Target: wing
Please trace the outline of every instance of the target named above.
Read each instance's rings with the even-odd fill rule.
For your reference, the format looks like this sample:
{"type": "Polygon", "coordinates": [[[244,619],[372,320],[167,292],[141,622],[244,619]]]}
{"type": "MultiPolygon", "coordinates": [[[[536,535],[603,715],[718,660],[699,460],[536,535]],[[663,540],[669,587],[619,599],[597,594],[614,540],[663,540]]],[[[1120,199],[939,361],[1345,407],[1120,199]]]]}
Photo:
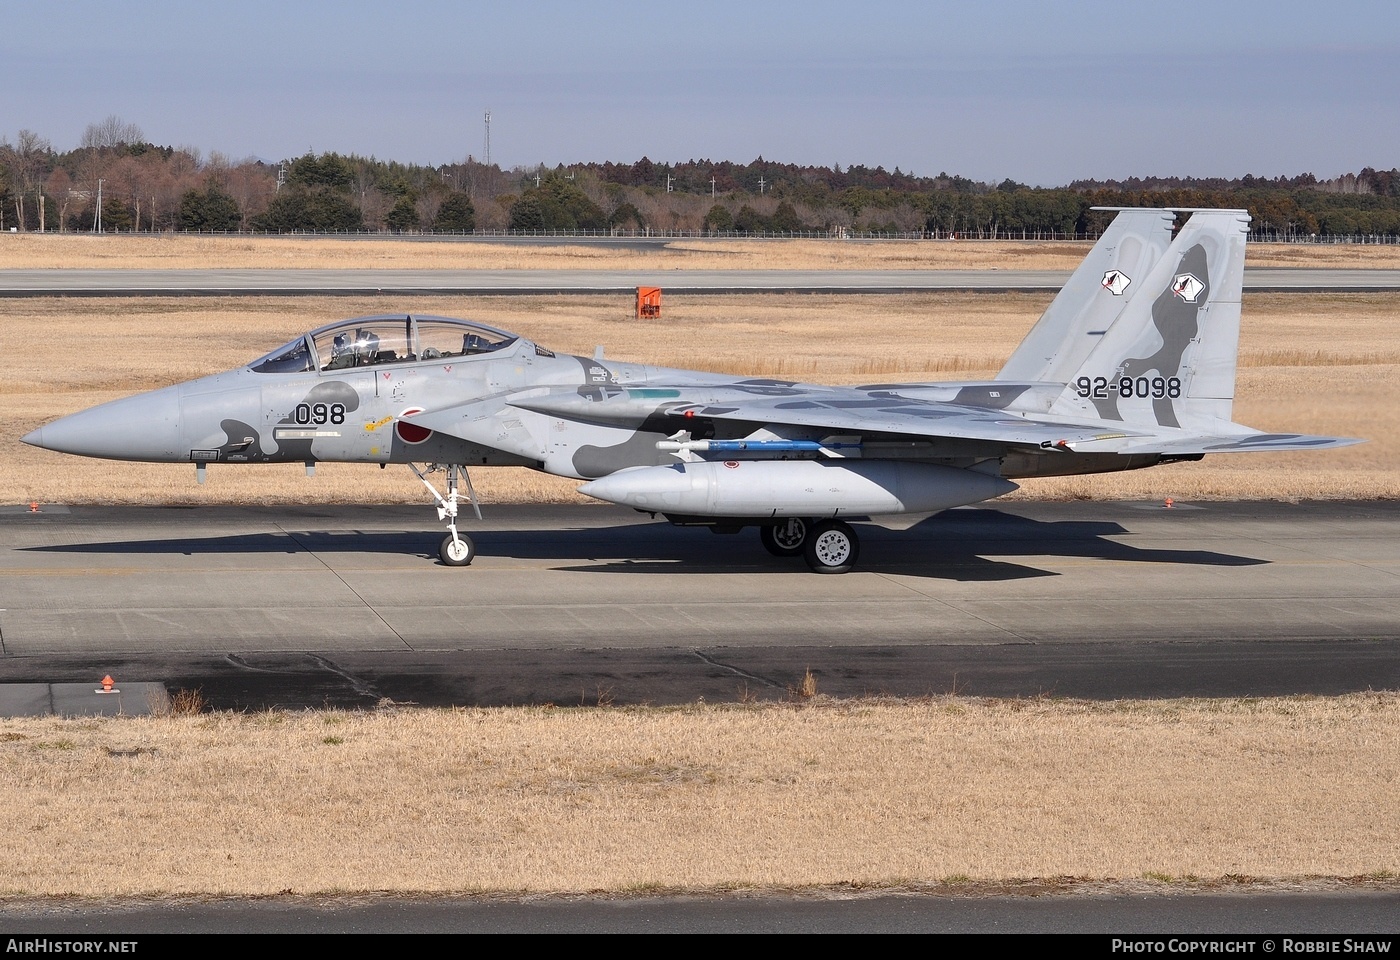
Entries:
{"type": "Polygon", "coordinates": [[[680,420],[719,420],[749,425],[755,430],[763,427],[784,426],[814,432],[872,435],[919,440],[944,439],[984,441],[1000,445],[1037,448],[1131,436],[1144,440],[1149,435],[1135,431],[1124,432],[1122,424],[1100,424],[1033,418],[1002,410],[900,396],[885,390],[831,387],[755,380],[724,385],[653,387],[621,390],[600,399],[588,399],[572,388],[536,396],[511,398],[510,406],[550,416],[603,425],[632,426],[659,414],[680,420]]]}
{"type": "MultiPolygon", "coordinates": [[[[876,434],[920,440],[939,439],[974,440],[1009,446],[1040,448],[1064,444],[1124,437],[1122,424],[1090,423],[1040,419],[991,408],[979,408],[948,402],[870,393],[853,389],[842,391],[816,387],[797,397],[736,397],[725,400],[683,403],[674,411],[681,415],[767,425],[781,425],[841,433],[876,434]]],[[[1131,434],[1146,439],[1146,434],[1131,434]]]]}
{"type": "Polygon", "coordinates": [[[1226,435],[1208,435],[1167,428],[1149,431],[1117,421],[1073,420],[1050,416],[1022,416],[1007,411],[905,397],[881,397],[853,389],[840,394],[822,387],[801,398],[751,400],[682,405],[677,409],[702,417],[828,429],[834,432],[864,434],[877,433],[924,439],[975,440],[1012,447],[1139,455],[1188,456],[1211,453],[1275,452],[1334,448],[1365,442],[1352,438],[1254,432],[1232,424],[1236,431],[1226,435]]]}

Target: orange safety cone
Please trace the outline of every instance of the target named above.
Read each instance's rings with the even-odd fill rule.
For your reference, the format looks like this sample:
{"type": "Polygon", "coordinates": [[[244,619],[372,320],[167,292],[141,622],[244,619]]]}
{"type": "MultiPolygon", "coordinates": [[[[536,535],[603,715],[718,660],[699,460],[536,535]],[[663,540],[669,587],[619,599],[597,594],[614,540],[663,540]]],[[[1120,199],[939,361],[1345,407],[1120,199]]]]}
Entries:
{"type": "Polygon", "coordinates": [[[34,513],[40,512],[40,505],[38,501],[31,501],[29,505],[29,512],[34,513]]]}
{"type": "Polygon", "coordinates": [[[115,681],[109,674],[104,676],[101,682],[101,693],[113,693],[115,681]]]}
{"type": "Polygon", "coordinates": [[[1174,507],[1174,502],[1171,497],[1167,497],[1164,502],[1164,508],[1170,509],[1174,507]]]}

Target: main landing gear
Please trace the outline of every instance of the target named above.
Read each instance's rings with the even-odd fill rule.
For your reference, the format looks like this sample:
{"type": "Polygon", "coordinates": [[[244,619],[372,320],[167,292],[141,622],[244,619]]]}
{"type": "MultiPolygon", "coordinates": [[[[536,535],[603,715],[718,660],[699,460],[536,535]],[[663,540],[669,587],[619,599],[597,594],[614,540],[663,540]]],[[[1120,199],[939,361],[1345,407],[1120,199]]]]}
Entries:
{"type": "Polygon", "coordinates": [[[779,557],[794,557],[802,554],[812,526],[812,520],[794,517],[782,520],[776,525],[759,527],[760,542],[770,554],[779,557]]]}
{"type": "Polygon", "coordinates": [[[760,539],[764,547],[774,556],[783,557],[803,556],[809,566],[814,572],[828,574],[846,573],[853,568],[859,556],[859,540],[855,532],[847,523],[834,519],[813,520],[805,518],[787,518],[774,525],[760,526],[760,539]]]}
{"type": "Polygon", "coordinates": [[[439,557],[446,566],[465,566],[470,564],[476,555],[476,548],[471,538],[459,533],[456,522],[460,497],[459,491],[459,477],[465,480],[468,498],[478,521],[482,518],[479,504],[467,468],[463,465],[450,464],[446,465],[428,464],[426,470],[420,470],[416,464],[408,463],[410,468],[434,497],[438,504],[437,510],[439,519],[448,521],[449,534],[442,542],[439,549],[439,557]],[[442,496],[426,476],[439,470],[445,470],[447,482],[447,496],[442,496]]]}

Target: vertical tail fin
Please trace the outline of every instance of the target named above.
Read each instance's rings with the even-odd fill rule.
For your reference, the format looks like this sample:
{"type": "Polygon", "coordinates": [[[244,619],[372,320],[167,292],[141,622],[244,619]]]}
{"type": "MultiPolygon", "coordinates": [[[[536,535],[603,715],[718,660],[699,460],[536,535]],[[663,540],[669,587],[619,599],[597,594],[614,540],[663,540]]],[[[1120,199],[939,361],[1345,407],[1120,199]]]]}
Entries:
{"type": "Polygon", "coordinates": [[[1028,382],[1065,382],[1070,381],[1120,313],[1134,297],[1151,268],[1169,248],[1174,214],[1167,209],[1122,209],[996,377],[1000,380],[1028,382]]]}
{"type": "Polygon", "coordinates": [[[1145,426],[1184,427],[1210,432],[1231,419],[1238,346],[1240,310],[1248,215],[1242,210],[1194,210],[1170,247],[1143,278],[1140,293],[1129,302],[1072,375],[1065,378],[1066,388],[1052,406],[1052,412],[1073,416],[1087,416],[1145,426]]]}

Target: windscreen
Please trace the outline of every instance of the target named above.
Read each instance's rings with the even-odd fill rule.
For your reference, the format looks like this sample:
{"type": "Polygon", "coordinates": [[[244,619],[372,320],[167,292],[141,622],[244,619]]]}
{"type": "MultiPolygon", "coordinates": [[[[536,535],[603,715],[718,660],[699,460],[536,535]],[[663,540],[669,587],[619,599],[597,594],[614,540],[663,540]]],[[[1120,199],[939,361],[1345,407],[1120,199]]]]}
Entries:
{"type": "Polygon", "coordinates": [[[251,368],[254,372],[272,373],[307,372],[314,369],[312,355],[306,337],[302,336],[252,363],[251,368]]]}

